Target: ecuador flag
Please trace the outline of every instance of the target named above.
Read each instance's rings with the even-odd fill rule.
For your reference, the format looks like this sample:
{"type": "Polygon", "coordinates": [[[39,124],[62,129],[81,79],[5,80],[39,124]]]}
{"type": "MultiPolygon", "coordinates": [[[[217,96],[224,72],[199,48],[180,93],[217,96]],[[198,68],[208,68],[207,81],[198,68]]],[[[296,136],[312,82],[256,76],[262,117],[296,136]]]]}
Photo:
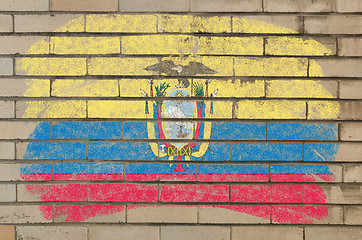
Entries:
{"type": "MultiPolygon", "coordinates": [[[[23,96],[42,97],[18,104],[17,114],[22,118],[38,120],[28,125],[32,128],[28,141],[19,144],[18,155],[27,163],[21,164],[21,178],[28,182],[21,191],[45,203],[40,209],[46,218],[63,219],[74,222],[87,221],[95,217],[129,211],[150,211],[154,213],[164,208],[200,209],[212,209],[215,218],[220,210],[234,216],[234,222],[251,221],[285,223],[313,223],[328,218],[328,207],[323,205],[327,197],[319,183],[334,181],[341,176],[335,175],[336,168],[326,166],[323,162],[333,161],[340,147],[332,141],[337,140],[338,125],[324,120],[335,118],[339,112],[339,104],[329,99],[334,96],[323,83],[310,77],[321,77],[323,73],[321,68],[311,56],[322,56],[332,54],[327,48],[314,40],[292,37],[293,30],[247,18],[234,18],[232,30],[230,17],[207,17],[184,15],[86,15],[86,35],[76,37],[64,35],[51,36],[49,42],[44,38],[33,45],[28,53],[41,56],[21,58],[17,73],[29,76],[29,87],[23,96]],[[48,43],[51,55],[42,55],[48,43]],[[256,33],[271,34],[267,37],[255,36],[256,33]],[[50,87],[51,95],[47,96],[50,87]]],[[[71,21],[54,32],[78,32],[83,18],[71,21]]]]}

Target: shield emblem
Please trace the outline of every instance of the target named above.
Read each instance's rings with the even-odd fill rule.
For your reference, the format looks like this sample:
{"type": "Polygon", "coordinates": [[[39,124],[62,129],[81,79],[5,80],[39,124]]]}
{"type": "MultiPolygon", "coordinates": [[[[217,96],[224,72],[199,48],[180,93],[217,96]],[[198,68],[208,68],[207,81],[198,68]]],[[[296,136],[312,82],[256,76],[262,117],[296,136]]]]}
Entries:
{"type": "MultiPolygon", "coordinates": [[[[150,84],[150,95],[152,98],[155,91],[155,97],[165,97],[170,98],[175,97],[175,100],[158,100],[154,102],[153,107],[154,119],[177,119],[181,121],[161,121],[155,124],[155,130],[159,139],[177,140],[203,139],[205,128],[205,122],[185,121],[187,119],[205,118],[205,101],[191,101],[187,99],[193,96],[198,97],[209,97],[208,85],[211,80],[206,80],[204,84],[194,83],[192,93],[188,88],[190,85],[190,80],[182,77],[187,76],[201,74],[213,74],[217,72],[207,67],[203,64],[195,61],[190,61],[188,65],[176,65],[173,61],[165,60],[160,63],[146,67],[145,70],[153,72],[160,72],[170,76],[178,76],[178,84],[172,87],[166,80],[158,85],[154,85],[153,80],[147,80],[150,84]]],[[[168,142],[160,145],[159,156],[168,156],[168,160],[190,160],[190,157],[194,151],[194,156],[201,157],[205,153],[208,148],[208,143],[203,143],[198,150],[194,149],[196,145],[195,143],[186,143],[178,142],[172,143],[168,142]]],[[[173,171],[184,171],[182,164],[178,164],[173,171]]],[[[142,96],[146,97],[149,95],[143,90],[141,90],[142,96]]],[[[209,96],[215,98],[217,89],[209,96]]],[[[210,114],[213,114],[213,106],[211,102],[210,109],[210,114]]],[[[207,130],[211,133],[211,124],[208,124],[207,130]]],[[[149,113],[148,104],[146,100],[146,113],[149,113]]]]}

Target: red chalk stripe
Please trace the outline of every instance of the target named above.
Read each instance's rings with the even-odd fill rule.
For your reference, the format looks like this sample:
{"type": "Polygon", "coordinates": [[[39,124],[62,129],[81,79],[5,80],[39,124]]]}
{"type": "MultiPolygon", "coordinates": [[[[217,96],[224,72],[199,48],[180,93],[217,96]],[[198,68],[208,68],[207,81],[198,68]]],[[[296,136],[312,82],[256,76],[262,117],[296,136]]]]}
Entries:
{"type": "Polygon", "coordinates": [[[123,202],[127,201],[134,202],[158,202],[158,187],[153,185],[133,184],[90,184],[88,187],[89,190],[88,195],[90,201],[118,201],[123,202]]]}
{"type": "Polygon", "coordinates": [[[250,175],[246,174],[199,174],[197,179],[198,181],[211,182],[265,182],[269,181],[269,175],[267,174],[250,175]]]}
{"type": "Polygon", "coordinates": [[[302,201],[302,185],[231,185],[231,202],[243,202],[266,203],[298,203],[302,201]]]}
{"type": "Polygon", "coordinates": [[[165,202],[229,202],[229,186],[225,185],[193,185],[186,184],[182,185],[162,185],[160,201],[165,202]]]}

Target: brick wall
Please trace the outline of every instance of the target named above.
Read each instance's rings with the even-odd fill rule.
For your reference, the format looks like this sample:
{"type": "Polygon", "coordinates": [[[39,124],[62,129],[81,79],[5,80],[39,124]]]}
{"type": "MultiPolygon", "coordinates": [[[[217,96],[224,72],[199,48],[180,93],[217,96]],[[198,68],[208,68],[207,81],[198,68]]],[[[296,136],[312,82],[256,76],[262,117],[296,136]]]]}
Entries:
{"type": "Polygon", "coordinates": [[[362,15],[362,2],[357,0],[78,0],[0,0],[0,240],[23,239],[233,239],[296,239],[300,240],[329,239],[362,239],[362,143],[362,67],[362,15]]]}

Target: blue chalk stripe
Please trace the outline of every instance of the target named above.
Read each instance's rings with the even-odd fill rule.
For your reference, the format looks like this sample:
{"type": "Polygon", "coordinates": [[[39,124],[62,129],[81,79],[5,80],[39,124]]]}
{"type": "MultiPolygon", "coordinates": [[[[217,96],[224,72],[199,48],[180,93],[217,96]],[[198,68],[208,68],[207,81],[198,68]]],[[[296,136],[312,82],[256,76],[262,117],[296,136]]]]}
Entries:
{"type": "Polygon", "coordinates": [[[332,174],[332,172],[330,171],[328,166],[324,165],[271,165],[271,174],[332,174]]]}
{"type": "Polygon", "coordinates": [[[123,164],[121,163],[54,163],[54,174],[123,174],[123,164]]]}
{"type": "Polygon", "coordinates": [[[304,147],[304,160],[307,161],[334,161],[335,156],[337,153],[339,149],[339,144],[305,144],[304,147]]]}
{"type": "Polygon", "coordinates": [[[67,122],[61,122],[56,124],[52,126],[52,137],[55,139],[122,139],[122,122],[81,122],[69,121],[67,122]]]}
{"type": "Polygon", "coordinates": [[[88,158],[91,159],[119,160],[154,160],[156,156],[155,156],[150,148],[149,143],[144,143],[122,142],[113,143],[93,142],[89,142],[88,145],[88,158]]]}
{"type": "Polygon", "coordinates": [[[239,165],[219,164],[200,164],[198,169],[198,173],[201,174],[269,174],[269,169],[267,165],[239,165]]]}
{"type": "Polygon", "coordinates": [[[25,159],[49,159],[64,160],[68,159],[73,160],[86,159],[86,143],[60,142],[32,142],[28,144],[26,152],[23,157],[25,159]]]}
{"type": "Polygon", "coordinates": [[[20,170],[21,174],[52,174],[52,164],[21,164],[21,166],[20,170]]]}
{"type": "Polygon", "coordinates": [[[212,124],[211,139],[224,140],[265,140],[266,138],[266,123],[249,123],[229,122],[216,122],[212,124]]]}
{"type": "Polygon", "coordinates": [[[302,143],[231,143],[231,160],[234,161],[295,161],[302,160],[303,147],[302,143]]]}
{"type": "Polygon", "coordinates": [[[317,140],[315,141],[322,140],[326,141],[331,140],[338,140],[338,124],[320,123],[316,124],[310,123],[268,123],[268,139],[271,140],[317,140]]]}

